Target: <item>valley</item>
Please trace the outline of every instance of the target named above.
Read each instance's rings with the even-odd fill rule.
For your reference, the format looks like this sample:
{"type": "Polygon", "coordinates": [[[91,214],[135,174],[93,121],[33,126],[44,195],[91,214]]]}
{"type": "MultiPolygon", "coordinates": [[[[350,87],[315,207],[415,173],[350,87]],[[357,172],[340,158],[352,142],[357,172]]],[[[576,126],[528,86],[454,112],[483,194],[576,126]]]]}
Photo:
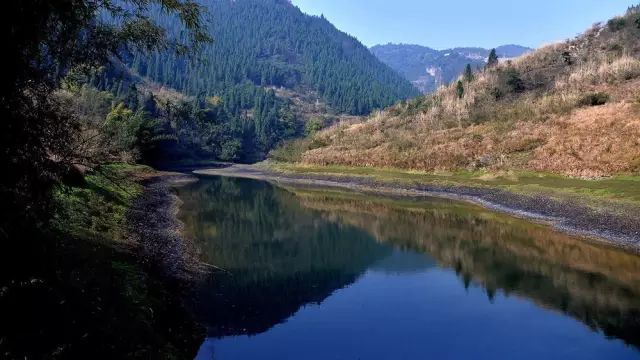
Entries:
{"type": "Polygon", "coordinates": [[[541,1],[537,3],[383,1],[297,0],[173,0],[55,1],[25,0],[3,4],[7,68],[0,76],[0,167],[0,359],[194,359],[198,360],[498,358],[545,359],[637,359],[640,355],[640,12],[640,4],[541,1]]]}

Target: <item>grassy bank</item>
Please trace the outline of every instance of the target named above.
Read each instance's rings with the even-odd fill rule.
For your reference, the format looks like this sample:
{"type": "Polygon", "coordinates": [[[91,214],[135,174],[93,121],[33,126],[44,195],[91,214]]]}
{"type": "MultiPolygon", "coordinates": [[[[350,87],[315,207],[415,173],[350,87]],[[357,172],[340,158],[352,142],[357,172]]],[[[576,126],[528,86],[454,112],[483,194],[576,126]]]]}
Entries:
{"type": "Polygon", "coordinates": [[[154,271],[152,265],[139,255],[138,244],[128,239],[126,225],[127,212],[132,203],[145,189],[142,181],[158,175],[152,168],[117,164],[105,166],[86,174],[83,183],[59,189],[56,194],[56,213],[49,233],[43,235],[45,239],[36,243],[46,245],[12,247],[12,258],[21,260],[3,266],[0,300],[0,316],[3,320],[0,347],[3,358],[92,358],[98,354],[102,358],[156,358],[160,359],[191,358],[199,345],[200,331],[182,306],[180,285],[169,282],[154,271]]]}
{"type": "Polygon", "coordinates": [[[272,171],[295,174],[330,176],[363,177],[390,184],[421,185],[462,186],[506,190],[514,193],[528,195],[543,195],[554,198],[576,200],[594,207],[604,202],[632,206],[640,206],[640,176],[617,176],[606,178],[590,180],[563,176],[549,173],[518,171],[509,171],[493,172],[487,171],[429,172],[408,171],[399,169],[340,166],[317,166],[301,164],[265,162],[259,166],[272,171]]]}
{"type": "Polygon", "coordinates": [[[141,194],[143,190],[140,180],[154,175],[154,170],[148,167],[122,164],[106,165],[87,174],[84,179],[84,184],[74,187],[66,187],[59,189],[56,193],[56,198],[58,209],[54,222],[54,227],[72,236],[91,241],[99,240],[113,245],[126,243],[123,225],[126,211],[133,199],[141,194]]]}

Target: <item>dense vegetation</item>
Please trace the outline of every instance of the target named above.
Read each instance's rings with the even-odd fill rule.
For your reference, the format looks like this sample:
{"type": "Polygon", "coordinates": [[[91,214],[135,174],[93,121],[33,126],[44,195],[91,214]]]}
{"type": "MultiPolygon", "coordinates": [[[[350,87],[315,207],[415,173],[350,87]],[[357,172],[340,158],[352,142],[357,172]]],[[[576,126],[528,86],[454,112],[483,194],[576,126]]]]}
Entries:
{"type": "MultiPolygon", "coordinates": [[[[79,89],[83,84],[101,90],[102,96],[82,99],[91,103],[80,107],[94,110],[100,103],[111,102],[113,108],[122,103],[129,110],[143,117],[148,137],[141,141],[135,152],[138,159],[153,163],[158,160],[200,158],[247,162],[261,160],[279,141],[304,134],[304,123],[314,119],[323,126],[332,120],[331,114],[368,114],[372,109],[385,107],[397,101],[417,94],[410,84],[372,56],[357,40],[337,30],[325,19],[305,15],[287,1],[277,0],[248,0],[237,2],[226,0],[201,1],[209,10],[209,30],[215,41],[204,46],[196,56],[164,50],[151,53],[136,51],[122,53],[122,63],[116,61],[85,78],[76,77],[69,80],[76,83],[65,90],[79,89]]],[[[172,39],[184,40],[183,26],[175,16],[168,16],[158,8],[151,10],[151,19],[165,27],[172,39]]]]}
{"type": "MultiPolygon", "coordinates": [[[[358,114],[368,114],[371,110],[388,106],[400,99],[411,97],[417,93],[410,85],[394,72],[376,59],[358,40],[339,31],[323,17],[313,17],[305,15],[288,1],[280,0],[207,0],[202,2],[210,10],[210,32],[216,41],[205,47],[198,58],[186,59],[175,54],[159,52],[150,57],[145,54],[135,54],[127,61],[137,73],[191,95],[219,96],[233,115],[237,115],[240,110],[253,108],[256,102],[248,84],[257,87],[283,87],[293,89],[308,87],[318,92],[332,108],[341,113],[358,114]]],[[[179,37],[176,20],[156,14],[161,21],[179,37]]]]}
{"type": "Polygon", "coordinates": [[[80,71],[104,64],[123,49],[175,49],[202,43],[210,39],[202,31],[201,8],[192,1],[122,1],[123,6],[116,6],[109,1],[65,1],[52,3],[33,0],[12,3],[5,8],[7,19],[2,25],[3,33],[8,34],[5,59],[11,69],[3,73],[0,83],[0,139],[4,148],[0,155],[0,165],[5,173],[0,182],[0,201],[4,214],[11,215],[3,218],[0,226],[3,237],[19,222],[25,221],[28,225],[41,224],[39,219],[51,211],[47,206],[54,186],[72,171],[74,165],[87,164],[91,161],[83,151],[82,122],[55,94],[63,78],[71,71],[80,71]],[[143,14],[147,4],[156,4],[166,12],[176,14],[185,29],[185,36],[181,42],[167,38],[160,27],[143,14]],[[119,20],[117,24],[98,21],[98,12],[104,12],[119,20]]]}
{"type": "MultiPolygon", "coordinates": [[[[121,222],[129,199],[138,193],[139,187],[129,179],[116,180],[103,164],[111,160],[112,152],[91,145],[109,138],[108,126],[96,125],[74,112],[60,92],[63,81],[69,73],[86,74],[88,70],[106,64],[123,50],[194,49],[210,39],[202,30],[201,16],[203,9],[193,1],[153,0],[123,0],[119,2],[86,0],[60,1],[24,0],[4,4],[1,28],[4,38],[6,70],[0,76],[0,139],[3,145],[0,160],[3,175],[0,180],[0,290],[0,356],[4,359],[47,358],[154,358],[180,356],[192,352],[194,330],[176,322],[175,332],[186,334],[177,336],[161,324],[180,311],[181,305],[173,298],[178,289],[171,289],[150,272],[148,266],[137,259],[135,243],[113,244],[123,238],[121,222]],[[145,8],[152,3],[179,18],[187,34],[181,42],[167,38],[159,25],[145,16],[145,8]],[[117,19],[118,23],[106,23],[99,19],[100,12],[117,19]],[[92,174],[85,171],[89,168],[96,169],[92,174]]],[[[128,146],[129,138],[113,139],[128,146]]]]}
{"type": "Polygon", "coordinates": [[[277,152],[278,158],[320,165],[330,164],[402,168],[431,171],[469,169],[511,170],[516,169],[546,171],[576,176],[595,177],[640,171],[640,106],[638,88],[640,80],[640,29],[637,25],[640,18],[639,7],[631,7],[626,14],[603,24],[597,24],[577,38],[545,47],[516,60],[499,63],[495,59],[482,70],[462,75],[458,81],[430,95],[399,103],[362,121],[343,122],[277,152]]]}

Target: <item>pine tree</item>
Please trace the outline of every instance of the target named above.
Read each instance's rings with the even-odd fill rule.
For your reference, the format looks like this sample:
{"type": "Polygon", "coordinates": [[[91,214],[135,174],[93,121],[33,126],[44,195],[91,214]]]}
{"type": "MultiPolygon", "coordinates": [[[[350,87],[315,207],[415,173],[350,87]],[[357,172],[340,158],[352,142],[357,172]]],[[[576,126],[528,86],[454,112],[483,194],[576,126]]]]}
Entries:
{"type": "Polygon", "coordinates": [[[462,99],[462,98],[464,95],[464,91],[465,91],[463,83],[461,80],[458,80],[456,87],[456,91],[458,99],[462,99]]]}
{"type": "Polygon", "coordinates": [[[490,53],[488,58],[486,67],[489,68],[491,68],[497,65],[499,61],[498,58],[497,54],[495,49],[492,49],[490,53]]]}
{"type": "Polygon", "coordinates": [[[472,68],[471,69],[471,64],[467,64],[464,73],[464,78],[467,82],[471,82],[474,80],[474,76],[472,68]]]}

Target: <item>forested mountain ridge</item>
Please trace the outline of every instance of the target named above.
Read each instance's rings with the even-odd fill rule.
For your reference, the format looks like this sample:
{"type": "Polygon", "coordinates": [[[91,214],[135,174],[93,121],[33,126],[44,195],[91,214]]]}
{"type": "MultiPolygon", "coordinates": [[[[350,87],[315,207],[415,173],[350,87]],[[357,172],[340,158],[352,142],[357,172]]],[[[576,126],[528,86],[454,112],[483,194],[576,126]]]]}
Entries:
{"type": "MultiPolygon", "coordinates": [[[[424,93],[434,92],[439,86],[448,84],[462,73],[468,63],[474,69],[484,67],[491,50],[478,47],[461,47],[443,50],[436,50],[425,46],[404,44],[387,44],[385,45],[377,45],[371,48],[371,52],[382,61],[402,75],[424,93]]],[[[518,57],[532,51],[533,49],[517,45],[503,45],[495,49],[499,58],[505,60],[518,57]]]]}
{"type": "Polygon", "coordinates": [[[280,153],[284,158],[316,165],[344,165],[409,169],[426,171],[493,170],[507,171],[514,170],[539,171],[591,178],[619,174],[634,174],[640,170],[640,78],[640,6],[633,6],[623,15],[595,25],[576,38],[544,47],[515,60],[491,64],[484,69],[466,74],[432,94],[404,101],[360,121],[337,124],[280,153]]]}
{"type": "MultiPolygon", "coordinates": [[[[130,109],[137,110],[143,103],[150,104],[149,94],[140,96],[138,88],[150,88],[145,83],[152,83],[172,89],[191,99],[188,109],[181,103],[184,116],[201,119],[195,122],[183,121],[191,130],[180,135],[175,131],[164,132],[164,143],[160,147],[171,150],[153,157],[197,157],[246,162],[261,160],[280,140],[302,135],[307,122],[313,118],[315,128],[331,123],[339,115],[362,115],[419,94],[411,84],[373,56],[358,40],[338,30],[324,18],[306,15],[286,0],[200,0],[200,4],[208,11],[208,29],[213,42],[204,45],[197,54],[188,57],[169,50],[148,52],[125,52],[121,57],[127,71],[117,63],[90,78],[88,82],[99,90],[112,93],[130,109]]],[[[149,17],[164,27],[172,37],[185,41],[181,23],[177,18],[167,16],[158,8],[151,8],[149,17]]],[[[146,107],[152,117],[165,116],[146,107]]],[[[156,104],[155,109],[166,108],[165,104],[156,104]]]]}
{"type": "MultiPolygon", "coordinates": [[[[222,95],[227,88],[247,82],[260,87],[274,86],[292,89],[306,84],[316,91],[337,111],[354,115],[369,113],[372,109],[386,107],[398,100],[414,96],[416,92],[393,71],[379,61],[356,39],[338,30],[324,18],[305,15],[298,8],[283,0],[200,0],[210,13],[210,33],[214,41],[204,48],[198,59],[190,61],[168,52],[157,53],[151,57],[144,54],[137,54],[128,62],[137,73],[189,94],[222,95]]],[[[166,22],[167,27],[177,32],[179,23],[158,13],[158,20],[166,22]]]]}

